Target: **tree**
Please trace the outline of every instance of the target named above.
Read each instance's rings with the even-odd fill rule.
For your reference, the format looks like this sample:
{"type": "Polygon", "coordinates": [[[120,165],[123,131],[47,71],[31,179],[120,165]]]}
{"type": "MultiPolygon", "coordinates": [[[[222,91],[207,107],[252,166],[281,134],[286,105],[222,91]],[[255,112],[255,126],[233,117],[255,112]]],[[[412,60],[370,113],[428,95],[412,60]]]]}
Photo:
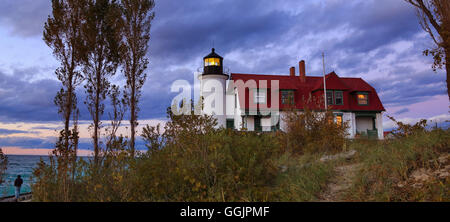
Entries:
{"type": "Polygon", "coordinates": [[[435,44],[435,48],[425,50],[423,54],[427,56],[429,55],[433,56],[434,60],[433,68],[434,72],[437,68],[441,69],[445,65],[447,76],[447,89],[449,100],[450,98],[450,59],[450,1],[446,0],[404,0],[407,2],[416,7],[420,25],[430,36],[435,44]]]}
{"type": "Polygon", "coordinates": [[[83,9],[85,2],[84,0],[52,0],[52,16],[49,16],[44,26],[43,39],[45,42],[53,51],[54,56],[60,61],[60,67],[54,72],[62,84],[62,88],[57,94],[54,101],[58,108],[58,113],[62,116],[64,123],[64,128],[61,133],[63,140],[60,152],[67,156],[70,151],[70,120],[74,110],[76,110],[76,98],[75,89],[82,81],[82,75],[79,69],[81,61],[83,50],[81,34],[81,27],[83,18],[83,9]]]}
{"type": "Polygon", "coordinates": [[[85,21],[82,31],[83,35],[83,40],[86,50],[83,58],[83,68],[86,78],[86,82],[85,86],[87,96],[85,102],[93,121],[92,127],[93,132],[92,134],[94,149],[94,162],[98,163],[101,150],[100,143],[101,118],[104,112],[105,105],[103,103],[109,93],[111,86],[109,79],[116,71],[120,60],[119,51],[121,39],[121,35],[120,31],[121,21],[120,11],[118,6],[115,1],[105,0],[88,0],[85,21]]]}
{"type": "Polygon", "coordinates": [[[123,71],[127,81],[125,88],[125,93],[128,105],[130,109],[130,127],[131,131],[130,142],[130,150],[133,156],[135,152],[135,138],[139,109],[138,105],[141,95],[141,90],[146,80],[147,75],[145,71],[148,65],[148,60],[146,56],[148,49],[148,43],[150,39],[150,31],[151,23],[154,17],[154,12],[152,12],[155,5],[154,0],[121,0],[122,15],[124,22],[123,34],[124,40],[124,48],[122,61],[123,65],[123,71]]]}

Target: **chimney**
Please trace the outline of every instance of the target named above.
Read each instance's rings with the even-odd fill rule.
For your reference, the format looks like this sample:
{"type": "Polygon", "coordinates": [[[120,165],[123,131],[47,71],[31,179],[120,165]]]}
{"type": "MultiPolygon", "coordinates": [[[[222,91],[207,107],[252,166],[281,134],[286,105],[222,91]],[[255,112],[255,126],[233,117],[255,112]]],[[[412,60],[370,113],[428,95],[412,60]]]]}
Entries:
{"type": "Polygon", "coordinates": [[[299,63],[299,69],[300,79],[301,83],[305,83],[306,81],[305,63],[304,59],[303,61],[302,59],[299,63]]]}
{"type": "Polygon", "coordinates": [[[290,74],[291,78],[293,76],[295,76],[295,67],[291,67],[290,70],[290,74]]]}

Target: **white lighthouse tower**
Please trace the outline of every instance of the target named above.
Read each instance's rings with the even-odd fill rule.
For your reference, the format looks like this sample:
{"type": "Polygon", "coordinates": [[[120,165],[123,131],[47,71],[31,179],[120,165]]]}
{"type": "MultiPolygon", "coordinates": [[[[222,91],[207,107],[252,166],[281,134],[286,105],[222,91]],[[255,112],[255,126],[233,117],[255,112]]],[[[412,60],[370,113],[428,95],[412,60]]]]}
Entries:
{"type": "Polygon", "coordinates": [[[198,76],[200,83],[200,95],[203,99],[203,105],[202,114],[210,115],[215,117],[218,123],[217,127],[226,127],[226,85],[229,75],[224,73],[223,64],[223,58],[215,53],[215,49],[212,47],[212,52],[203,59],[204,64],[203,69],[203,73],[198,76]]]}

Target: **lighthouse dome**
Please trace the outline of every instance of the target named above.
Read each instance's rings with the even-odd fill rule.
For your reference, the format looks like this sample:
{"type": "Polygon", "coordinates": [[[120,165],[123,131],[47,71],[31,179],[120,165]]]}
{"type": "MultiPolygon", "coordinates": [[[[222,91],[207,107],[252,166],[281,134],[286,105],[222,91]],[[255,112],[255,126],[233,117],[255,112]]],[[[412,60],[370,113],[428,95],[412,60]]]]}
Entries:
{"type": "Polygon", "coordinates": [[[204,58],[204,66],[203,75],[214,74],[223,74],[223,58],[219,55],[216,53],[214,48],[212,48],[212,52],[206,56],[204,58]]]}

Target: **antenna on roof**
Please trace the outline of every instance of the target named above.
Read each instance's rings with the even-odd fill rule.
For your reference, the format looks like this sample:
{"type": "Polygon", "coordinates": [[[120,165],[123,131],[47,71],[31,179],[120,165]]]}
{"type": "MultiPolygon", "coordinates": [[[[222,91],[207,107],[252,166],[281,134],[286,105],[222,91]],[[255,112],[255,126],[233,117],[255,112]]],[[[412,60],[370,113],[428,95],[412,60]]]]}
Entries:
{"type": "Polygon", "coordinates": [[[323,59],[323,73],[324,89],[324,96],[325,110],[327,110],[327,99],[326,84],[326,79],[325,64],[325,56],[323,51],[322,55],[323,59]]]}

